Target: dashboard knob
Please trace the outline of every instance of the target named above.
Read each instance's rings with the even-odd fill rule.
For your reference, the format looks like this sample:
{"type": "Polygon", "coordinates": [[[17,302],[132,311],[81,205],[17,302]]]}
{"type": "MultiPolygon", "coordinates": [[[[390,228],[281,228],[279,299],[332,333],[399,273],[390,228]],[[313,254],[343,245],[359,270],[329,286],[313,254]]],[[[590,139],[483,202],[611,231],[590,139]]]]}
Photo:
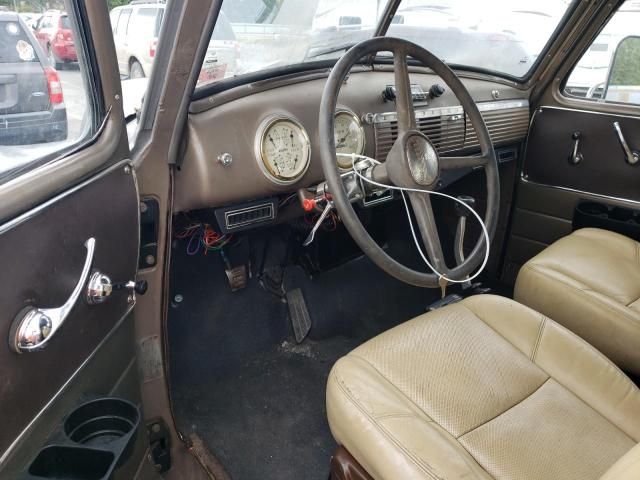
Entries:
{"type": "Polygon", "coordinates": [[[440,84],[436,83],[431,86],[429,90],[429,95],[433,98],[435,98],[439,97],[444,94],[445,90],[445,88],[440,84]]]}
{"type": "Polygon", "coordinates": [[[385,89],[384,89],[382,93],[382,97],[385,102],[395,101],[396,97],[396,94],[395,87],[391,85],[387,85],[385,89]]]}

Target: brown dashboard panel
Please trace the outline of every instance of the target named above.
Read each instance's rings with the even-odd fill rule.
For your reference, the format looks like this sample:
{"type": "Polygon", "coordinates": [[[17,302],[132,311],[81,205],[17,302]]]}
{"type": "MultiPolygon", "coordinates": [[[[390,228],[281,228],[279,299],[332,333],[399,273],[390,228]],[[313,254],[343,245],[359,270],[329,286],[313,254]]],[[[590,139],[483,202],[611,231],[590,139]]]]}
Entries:
{"type": "MultiPolygon", "coordinates": [[[[186,136],[186,146],[180,169],[175,176],[175,212],[213,207],[285,193],[323,181],[323,175],[319,157],[318,119],[320,102],[326,78],[317,78],[301,79],[276,88],[266,89],[220,104],[213,95],[205,100],[212,106],[208,109],[202,109],[202,99],[197,110],[189,114],[186,136]],[[269,180],[262,172],[255,153],[255,138],[261,124],[267,116],[281,114],[293,117],[305,128],[311,142],[311,161],[307,171],[296,183],[289,185],[278,185],[269,180]],[[225,154],[232,159],[226,166],[219,160],[225,154]]],[[[392,71],[360,71],[350,75],[343,86],[339,99],[339,106],[350,110],[363,120],[365,135],[365,155],[384,157],[385,141],[393,141],[394,129],[392,116],[385,116],[395,108],[393,103],[384,101],[381,94],[387,85],[393,84],[394,79],[392,71]]],[[[496,146],[520,141],[525,138],[529,119],[528,92],[480,79],[463,79],[465,85],[480,106],[496,146]]],[[[465,150],[472,151],[476,148],[475,133],[469,124],[454,95],[447,89],[442,96],[415,104],[417,115],[421,121],[420,127],[440,147],[441,153],[465,150]]],[[[426,73],[411,73],[412,82],[421,85],[426,92],[432,84],[443,82],[437,76],[426,73]]]]}

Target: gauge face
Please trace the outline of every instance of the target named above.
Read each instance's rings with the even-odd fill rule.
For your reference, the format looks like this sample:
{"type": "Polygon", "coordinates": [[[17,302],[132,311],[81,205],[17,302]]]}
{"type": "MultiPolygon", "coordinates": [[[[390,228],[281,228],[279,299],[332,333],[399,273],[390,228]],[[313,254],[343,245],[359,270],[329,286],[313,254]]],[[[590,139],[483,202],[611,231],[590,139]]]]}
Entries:
{"type": "Polygon", "coordinates": [[[310,145],[308,135],[302,126],[294,118],[282,117],[272,117],[264,122],[259,135],[258,159],[263,171],[267,177],[276,183],[286,184],[295,182],[305,173],[309,165],[310,155],[310,145]]]}
{"type": "MultiPolygon", "coordinates": [[[[334,134],[336,149],[336,153],[350,154],[354,153],[360,155],[363,153],[365,140],[363,128],[359,119],[356,115],[348,111],[338,111],[335,116],[335,121],[334,134]]],[[[345,169],[350,169],[352,166],[352,158],[337,155],[337,162],[339,167],[345,169]]]]}

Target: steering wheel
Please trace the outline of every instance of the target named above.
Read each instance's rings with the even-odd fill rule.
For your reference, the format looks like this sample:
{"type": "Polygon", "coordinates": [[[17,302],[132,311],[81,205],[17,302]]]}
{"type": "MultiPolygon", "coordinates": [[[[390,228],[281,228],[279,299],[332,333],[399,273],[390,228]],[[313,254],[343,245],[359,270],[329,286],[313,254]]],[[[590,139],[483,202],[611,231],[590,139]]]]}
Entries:
{"type": "Polygon", "coordinates": [[[379,183],[414,190],[407,192],[427,254],[436,271],[451,280],[462,280],[471,274],[482,262],[486,247],[484,237],[480,236],[471,253],[461,264],[450,270],[446,265],[429,195],[415,190],[430,191],[436,188],[441,171],[472,167],[483,167],[486,175],[487,203],[484,217],[489,239],[493,238],[497,224],[500,191],[497,162],[489,133],[477,106],[466,88],[453,71],[432,53],[409,41],[390,37],[376,37],[359,43],[346,52],[335,65],[326,83],[321,100],[319,119],[320,153],[325,179],[334,204],[345,226],[354,240],[368,257],[387,273],[404,282],[417,286],[434,288],[439,286],[440,277],[434,273],[426,273],[411,269],[391,258],[370,236],[352,207],[337,167],[334,133],[334,118],[340,87],[354,64],[363,57],[383,51],[393,53],[398,136],[384,163],[375,166],[371,175],[379,183]],[[481,156],[447,157],[440,158],[431,141],[417,128],[412,100],[407,59],[408,55],[428,67],[446,83],[458,99],[476,132],[481,150],[481,156]]]}

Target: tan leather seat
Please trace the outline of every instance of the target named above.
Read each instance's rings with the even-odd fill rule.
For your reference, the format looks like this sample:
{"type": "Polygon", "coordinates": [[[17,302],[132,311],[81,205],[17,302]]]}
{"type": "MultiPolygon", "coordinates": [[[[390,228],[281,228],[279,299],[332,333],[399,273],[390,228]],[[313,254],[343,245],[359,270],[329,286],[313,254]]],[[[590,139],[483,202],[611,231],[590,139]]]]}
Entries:
{"type": "Polygon", "coordinates": [[[611,362],[587,343],[550,319],[509,299],[492,296],[475,296],[407,322],[369,341],[338,361],[330,373],[327,389],[327,407],[329,423],[334,436],[375,479],[478,479],[559,480],[637,480],[640,434],[640,390],[611,362]]]}
{"type": "Polygon", "coordinates": [[[597,229],[581,229],[557,241],[527,263],[520,270],[516,284],[514,299],[548,316],[571,330],[600,350],[622,368],[636,375],[640,375],[640,243],[619,234],[597,229]]]}

